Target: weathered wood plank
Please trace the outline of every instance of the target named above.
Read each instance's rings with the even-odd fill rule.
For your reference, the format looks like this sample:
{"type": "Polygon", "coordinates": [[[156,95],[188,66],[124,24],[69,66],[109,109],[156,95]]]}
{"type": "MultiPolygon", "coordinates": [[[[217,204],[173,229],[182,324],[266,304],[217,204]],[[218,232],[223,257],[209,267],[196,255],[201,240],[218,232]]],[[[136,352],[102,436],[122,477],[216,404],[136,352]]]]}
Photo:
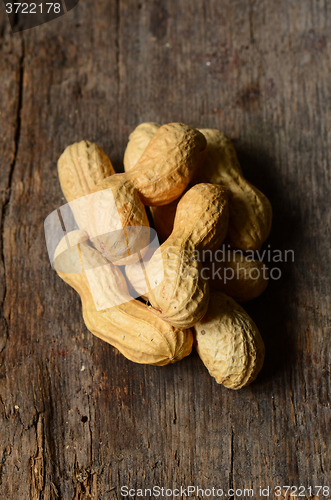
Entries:
{"type": "Polygon", "coordinates": [[[109,2],[84,0],[67,15],[44,26],[11,36],[2,6],[0,10],[1,92],[0,97],[1,165],[1,278],[0,301],[3,305],[1,318],[0,363],[1,426],[0,431],[0,491],[4,498],[118,499],[120,485],[136,487],[198,485],[202,487],[241,488],[287,484],[310,486],[327,484],[331,467],[330,446],[330,272],[329,268],[330,214],[330,176],[329,153],[331,124],[330,31],[330,7],[326,0],[255,1],[175,0],[109,2]],[[181,121],[197,126],[221,128],[234,139],[245,174],[271,198],[275,214],[272,235],[265,248],[295,250],[295,263],[274,263],[282,269],[282,279],[272,282],[264,295],[247,306],[265,340],[267,351],[265,366],[255,384],[237,393],[218,386],[209,376],[196,354],[171,367],[161,368],[139,366],[130,362],[84,329],[78,295],[58,279],[48,262],[43,233],[43,219],[63,201],[57,177],[56,160],[67,144],[85,138],[95,141],[107,152],[119,170],[128,134],[141,120],[164,122],[181,121]]]}

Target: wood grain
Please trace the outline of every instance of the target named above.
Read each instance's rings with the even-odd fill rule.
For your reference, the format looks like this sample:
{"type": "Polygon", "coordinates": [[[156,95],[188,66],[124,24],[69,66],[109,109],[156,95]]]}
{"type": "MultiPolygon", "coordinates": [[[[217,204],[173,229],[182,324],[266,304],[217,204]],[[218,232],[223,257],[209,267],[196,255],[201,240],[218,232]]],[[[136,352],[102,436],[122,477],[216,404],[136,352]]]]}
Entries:
{"type": "Polygon", "coordinates": [[[192,484],[205,488],[244,488],[281,485],[312,486],[328,484],[331,469],[330,440],[330,186],[331,98],[330,50],[331,14],[328,0],[294,0],[271,2],[264,0],[140,0],[83,0],[68,14],[41,27],[12,35],[2,3],[0,7],[0,162],[0,302],[1,306],[0,373],[0,497],[11,499],[119,499],[120,487],[185,486],[192,484]],[[57,177],[56,160],[68,144],[83,139],[97,142],[109,155],[117,170],[122,169],[122,158],[129,133],[142,121],[168,122],[177,120],[194,126],[219,128],[234,139],[245,175],[269,196],[275,212],[272,234],[264,248],[295,250],[295,262],[280,263],[282,278],[271,283],[263,296],[245,307],[259,327],[266,344],[266,365],[254,385],[235,393],[215,384],[195,354],[173,366],[163,368],[135,365],[89,333],[83,325],[79,296],[57,277],[48,262],[43,229],[44,218],[64,202],[57,177]]]}

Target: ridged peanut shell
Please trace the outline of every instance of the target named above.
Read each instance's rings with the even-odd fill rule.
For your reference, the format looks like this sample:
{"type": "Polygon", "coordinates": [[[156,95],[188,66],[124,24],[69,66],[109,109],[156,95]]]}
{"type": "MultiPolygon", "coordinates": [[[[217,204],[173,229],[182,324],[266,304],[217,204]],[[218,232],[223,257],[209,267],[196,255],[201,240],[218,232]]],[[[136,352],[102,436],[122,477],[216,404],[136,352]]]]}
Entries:
{"type": "MultiPolygon", "coordinates": [[[[208,283],[201,275],[202,263],[196,257],[196,252],[200,252],[204,249],[214,250],[220,246],[227,232],[228,224],[228,205],[227,192],[224,187],[210,184],[200,184],[191,188],[179,201],[176,213],[173,231],[171,235],[161,246],[156,260],[152,257],[146,268],[148,275],[156,276],[162,265],[164,274],[163,281],[148,292],[148,298],[153,308],[154,312],[174,326],[185,328],[192,326],[203,317],[207,309],[209,297],[209,290],[208,283]]],[[[157,285],[154,281],[153,286],[157,285]]]]}
{"type": "MultiPolygon", "coordinates": [[[[139,124],[130,135],[124,156],[124,168],[126,172],[132,169],[136,164],[142,155],[154,135],[161,126],[159,124],[151,122],[139,124]]],[[[176,209],[180,198],[177,199],[168,204],[160,206],[151,206],[150,209],[158,236],[160,241],[163,242],[169,237],[172,232],[176,209]]]]}
{"type": "Polygon", "coordinates": [[[189,189],[180,200],[177,206],[174,223],[173,234],[181,234],[184,239],[190,239],[197,250],[215,250],[220,247],[227,233],[229,216],[228,199],[228,191],[224,186],[207,183],[201,183],[194,186],[189,189]]]}
{"type": "Polygon", "coordinates": [[[64,195],[70,207],[79,228],[88,231],[88,226],[87,218],[88,214],[88,196],[95,187],[98,182],[116,173],[110,160],[103,150],[94,143],[85,140],[71,145],[67,147],[58,160],[58,173],[61,186],[64,195]]]}
{"type": "Polygon", "coordinates": [[[207,147],[205,151],[202,166],[199,170],[194,180],[196,182],[209,182],[218,184],[222,184],[227,187],[231,194],[230,205],[230,215],[228,239],[232,246],[246,251],[251,250],[260,250],[262,244],[268,237],[271,229],[272,217],[272,210],[270,202],[264,194],[243,177],[241,168],[233,145],[229,138],[224,134],[217,130],[211,129],[200,129],[207,141],[207,147]]]}
{"type": "Polygon", "coordinates": [[[68,203],[76,199],[91,193],[96,184],[105,178],[115,174],[115,171],[110,160],[103,150],[95,144],[88,141],[83,141],[73,144],[67,147],[58,160],[58,173],[62,191],[68,203]]]}
{"type": "MultiPolygon", "coordinates": [[[[130,135],[124,156],[124,169],[126,173],[133,168],[139,160],[154,134],[162,126],[153,122],[145,122],[138,125],[130,135]]],[[[152,214],[156,230],[160,241],[163,242],[169,237],[172,231],[175,214],[179,198],[169,204],[158,207],[150,207],[151,214],[152,214]]]]}
{"type": "Polygon", "coordinates": [[[93,245],[110,261],[117,265],[123,265],[138,261],[141,257],[141,253],[147,250],[150,238],[149,223],[145,208],[132,182],[126,178],[125,174],[116,174],[100,182],[93,190],[89,198],[88,209],[88,232],[93,245]]]}
{"type": "Polygon", "coordinates": [[[93,334],[117,348],[123,355],[133,362],[160,366],[175,362],[190,354],[192,347],[193,339],[191,330],[181,330],[174,328],[154,315],[145,304],[132,299],[129,295],[124,277],[118,267],[114,266],[106,260],[94,249],[90,247],[84,241],[64,251],[65,245],[62,240],[56,254],[56,260],[55,267],[59,276],[79,293],[82,303],[84,320],[87,327],[93,334]],[[98,284],[100,297],[101,302],[107,300],[113,301],[124,300],[121,304],[102,310],[97,310],[95,303],[95,288],[98,284]],[[60,272],[61,269],[69,270],[78,255],[79,262],[72,268],[76,270],[78,265],[81,265],[81,272],[60,272]],[[93,295],[90,284],[91,280],[87,273],[94,274],[94,280],[101,282],[93,284],[93,295]],[[113,293],[117,293],[117,297],[113,297],[113,293]],[[102,293],[106,296],[102,299],[102,293]]]}
{"type": "Polygon", "coordinates": [[[154,134],[159,129],[161,125],[153,122],[145,122],[137,126],[129,136],[129,141],[125,150],[123,163],[125,172],[127,172],[133,168],[139,160],[150,141],[154,134]]]}
{"type": "Polygon", "coordinates": [[[220,292],[212,292],[210,298],[208,311],[203,320],[197,323],[194,328],[196,348],[199,355],[204,364],[217,383],[231,389],[239,389],[248,385],[255,380],[263,365],[265,350],[263,341],[256,325],[243,308],[231,298],[220,292]]]}
{"type": "Polygon", "coordinates": [[[182,123],[171,123],[160,127],[152,137],[140,158],[134,167],[125,174],[132,181],[139,193],[140,197],[145,205],[152,206],[158,206],[170,203],[181,195],[189,183],[198,167],[202,157],[201,153],[206,148],[206,138],[197,130],[182,123]]]}

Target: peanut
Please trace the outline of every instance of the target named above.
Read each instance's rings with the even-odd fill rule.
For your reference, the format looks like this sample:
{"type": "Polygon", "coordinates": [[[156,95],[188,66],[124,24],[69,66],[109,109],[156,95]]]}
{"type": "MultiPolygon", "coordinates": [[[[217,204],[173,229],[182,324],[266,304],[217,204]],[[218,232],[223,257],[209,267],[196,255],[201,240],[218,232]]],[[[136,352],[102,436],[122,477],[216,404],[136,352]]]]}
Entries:
{"type": "Polygon", "coordinates": [[[180,330],[172,327],[167,323],[153,314],[144,303],[131,299],[123,276],[119,268],[110,263],[96,250],[87,244],[87,234],[83,231],[74,231],[63,238],[56,249],[54,260],[54,266],[59,276],[79,293],[82,301],[83,315],[86,326],[93,334],[117,348],[125,357],[137,363],[151,364],[160,366],[175,362],[190,354],[192,347],[193,339],[191,330],[180,330]]]}
{"type": "MultiPolygon", "coordinates": [[[[159,124],[151,122],[139,124],[129,136],[129,141],[126,148],[124,156],[124,168],[126,172],[132,169],[136,164],[138,162],[153,136],[161,126],[159,124]]],[[[155,225],[156,230],[160,241],[163,242],[169,237],[172,231],[175,214],[179,198],[166,205],[154,207],[151,206],[150,209],[155,225]]]]}
{"type": "Polygon", "coordinates": [[[248,385],[255,380],[263,365],[265,348],[263,341],[255,324],[242,307],[237,304],[233,299],[220,292],[211,293],[207,315],[194,326],[196,349],[202,361],[217,383],[231,389],[239,389],[248,385]]]}
{"type": "Polygon", "coordinates": [[[149,223],[145,208],[134,185],[122,174],[117,174],[100,182],[90,196],[88,202],[88,233],[93,244],[107,259],[117,265],[122,265],[137,262],[148,247],[150,239],[149,223]]]}
{"type": "Polygon", "coordinates": [[[103,150],[95,144],[88,141],[82,141],[74,144],[67,147],[58,160],[58,173],[61,186],[64,196],[69,204],[79,228],[87,230],[88,226],[87,217],[88,212],[87,205],[87,194],[88,196],[99,181],[116,173],[115,172],[110,160],[103,150]]]}
{"type": "Polygon", "coordinates": [[[130,134],[128,143],[125,151],[123,160],[125,172],[127,172],[133,168],[136,164],[142,155],[147,146],[154,135],[161,125],[151,122],[146,122],[148,123],[143,123],[137,126],[134,131],[130,134]]]}
{"type": "Polygon", "coordinates": [[[138,191],[141,199],[145,205],[152,206],[158,206],[167,204],[179,197],[185,189],[193,176],[201,160],[202,152],[206,147],[206,140],[200,132],[186,125],[178,123],[174,123],[161,126],[155,133],[138,161],[132,169],[125,174],[131,180],[138,191]]]}
{"type": "Polygon", "coordinates": [[[78,198],[82,197],[91,193],[96,184],[105,178],[115,174],[114,169],[109,158],[97,145],[88,141],[82,141],[68,146],[58,160],[58,173],[62,191],[68,203],[78,198]]]}
{"type": "MultiPolygon", "coordinates": [[[[129,139],[124,155],[124,169],[127,172],[133,168],[139,160],[151,139],[161,125],[151,122],[147,122],[137,126],[134,131],[130,134],[129,139]]],[[[170,235],[173,228],[173,223],[179,198],[169,204],[158,207],[149,207],[155,223],[155,228],[157,232],[159,240],[163,243],[170,235]]]]}
{"type": "MultiPolygon", "coordinates": [[[[176,213],[173,231],[169,238],[160,246],[160,252],[147,263],[145,270],[140,270],[147,282],[148,294],[148,299],[152,305],[154,312],[174,326],[185,328],[192,326],[203,317],[207,309],[209,297],[209,290],[207,281],[201,275],[201,263],[195,255],[204,249],[214,250],[219,247],[226,235],[228,224],[228,214],[227,193],[224,187],[210,184],[198,184],[189,190],[179,201],[176,213]],[[161,271],[164,271],[163,280],[159,278],[161,271]],[[148,287],[148,283],[152,284],[154,288],[148,287]]],[[[137,282],[137,264],[133,271],[136,276],[131,280],[137,282]]],[[[130,266],[126,266],[126,275],[130,277],[130,266]]]]}
{"type": "Polygon", "coordinates": [[[260,250],[262,244],[267,238],[270,232],[272,220],[272,209],[269,201],[265,195],[243,177],[241,168],[239,164],[234,146],[228,137],[224,134],[217,130],[211,129],[201,129],[201,131],[207,139],[207,147],[204,154],[203,168],[198,171],[195,182],[209,182],[217,184],[222,184],[227,187],[231,194],[229,209],[230,209],[229,229],[228,238],[230,243],[234,248],[238,248],[245,251],[252,250],[260,250]]]}

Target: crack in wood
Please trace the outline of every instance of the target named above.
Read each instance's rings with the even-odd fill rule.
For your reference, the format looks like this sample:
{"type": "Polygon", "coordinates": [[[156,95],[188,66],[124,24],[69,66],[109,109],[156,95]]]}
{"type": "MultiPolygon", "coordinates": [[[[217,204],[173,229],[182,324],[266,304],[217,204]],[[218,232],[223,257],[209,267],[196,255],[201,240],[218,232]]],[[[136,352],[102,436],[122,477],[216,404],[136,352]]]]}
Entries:
{"type": "Polygon", "coordinates": [[[3,469],[6,463],[6,461],[12,450],[10,445],[7,445],[3,452],[2,457],[0,464],[0,486],[2,485],[2,481],[3,469]]]}
{"type": "Polygon", "coordinates": [[[40,499],[45,485],[45,468],[44,445],[44,430],[43,417],[38,414],[38,418],[35,424],[35,428],[37,445],[37,452],[35,456],[31,458],[31,498],[36,499],[40,499]]]}
{"type": "MultiPolygon", "coordinates": [[[[5,220],[7,215],[7,211],[10,201],[12,189],[12,184],[13,174],[15,169],[19,145],[21,133],[21,115],[23,104],[23,94],[24,72],[24,66],[25,50],[24,39],[21,34],[21,56],[19,62],[18,100],[16,118],[16,128],[14,136],[14,150],[13,159],[11,163],[8,177],[8,181],[4,200],[1,211],[0,224],[0,233],[1,237],[0,242],[0,253],[3,267],[4,277],[6,274],[6,270],[4,250],[4,234],[5,220]]],[[[6,278],[3,281],[4,290],[3,288],[3,294],[0,306],[4,320],[5,332],[4,331],[5,338],[3,345],[0,351],[0,355],[6,347],[9,335],[9,327],[7,319],[4,313],[4,307],[7,291],[7,287],[6,278]]]]}
{"type": "MultiPolygon", "coordinates": [[[[230,489],[233,490],[234,488],[234,432],[232,427],[231,429],[231,433],[230,452],[230,464],[229,483],[229,491],[230,489]]],[[[234,500],[235,496],[233,495],[229,497],[229,499],[234,500]]]]}

